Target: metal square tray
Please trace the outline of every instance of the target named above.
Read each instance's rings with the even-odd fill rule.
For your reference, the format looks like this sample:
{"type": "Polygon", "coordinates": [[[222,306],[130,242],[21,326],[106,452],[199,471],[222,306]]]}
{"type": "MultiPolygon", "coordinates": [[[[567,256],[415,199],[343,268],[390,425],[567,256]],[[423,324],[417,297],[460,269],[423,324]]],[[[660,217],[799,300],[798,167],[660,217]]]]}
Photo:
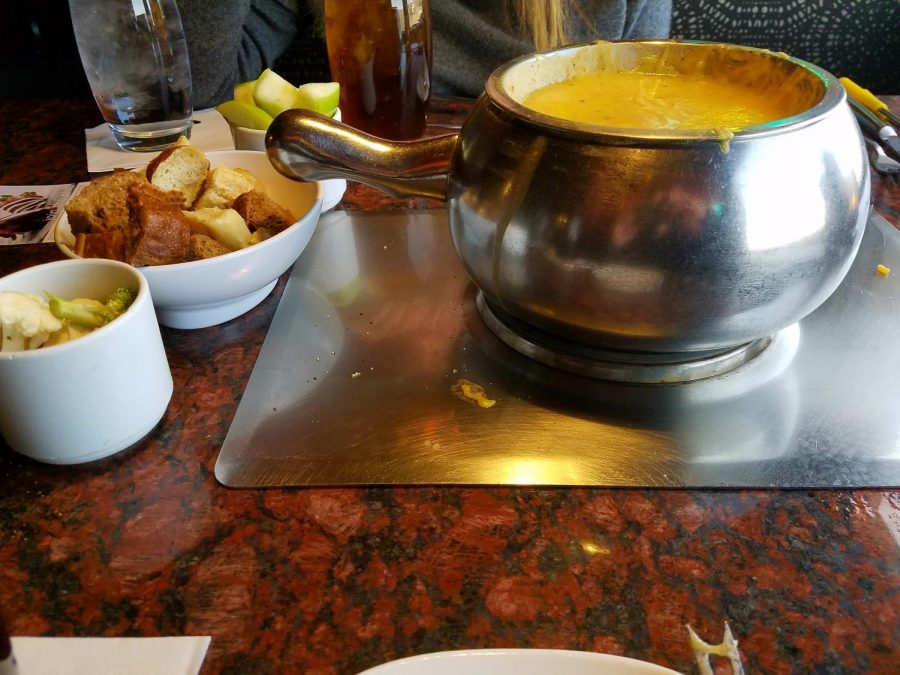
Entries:
{"type": "Polygon", "coordinates": [[[296,263],[215,467],[219,482],[234,487],[421,484],[509,484],[666,487],[880,487],[900,485],[900,319],[897,298],[900,285],[900,234],[879,216],[873,214],[854,265],[839,290],[816,312],[781,332],[760,356],[729,374],[669,387],[614,384],[558,371],[532,361],[507,347],[487,329],[474,308],[475,291],[450,242],[446,210],[370,214],[330,213],[322,219],[311,244],[296,263]],[[492,407],[483,407],[461,393],[460,379],[481,386],[492,407]],[[887,279],[875,273],[879,262],[895,270],[887,279]]]}

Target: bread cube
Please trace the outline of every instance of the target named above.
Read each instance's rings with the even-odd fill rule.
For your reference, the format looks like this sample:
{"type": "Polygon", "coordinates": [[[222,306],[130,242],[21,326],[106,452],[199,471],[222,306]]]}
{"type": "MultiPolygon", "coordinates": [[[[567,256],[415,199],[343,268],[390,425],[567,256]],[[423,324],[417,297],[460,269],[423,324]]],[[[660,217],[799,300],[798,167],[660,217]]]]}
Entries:
{"type": "Polygon", "coordinates": [[[155,186],[164,191],[180,195],[182,208],[190,208],[196,200],[206,181],[210,163],[204,154],[188,142],[175,144],[163,151],[152,161],[148,164],[146,171],[147,179],[155,186]]]}
{"type": "Polygon", "coordinates": [[[263,191],[263,187],[257,178],[245,169],[237,168],[217,167],[210,172],[202,192],[195,205],[195,209],[210,208],[231,208],[234,200],[242,194],[252,190],[263,191]]]}
{"type": "Polygon", "coordinates": [[[194,234],[201,234],[211,237],[230,250],[238,250],[247,246],[250,239],[251,233],[244,220],[239,213],[232,209],[202,208],[191,211],[185,211],[184,215],[188,221],[194,234]]]}

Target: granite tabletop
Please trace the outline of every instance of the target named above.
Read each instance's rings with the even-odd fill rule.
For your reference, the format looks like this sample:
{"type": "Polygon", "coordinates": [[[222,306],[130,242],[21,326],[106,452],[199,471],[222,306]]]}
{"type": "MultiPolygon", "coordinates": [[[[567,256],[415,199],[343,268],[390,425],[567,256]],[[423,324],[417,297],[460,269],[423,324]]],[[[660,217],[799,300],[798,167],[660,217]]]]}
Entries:
{"type": "MultiPolygon", "coordinates": [[[[75,467],[45,466],[20,457],[0,443],[0,609],[13,635],[72,636],[212,635],[203,673],[353,673],[399,657],[443,650],[483,647],[544,647],[620,654],[695,673],[684,624],[691,624],[706,641],[719,641],[726,619],[740,643],[748,672],[897,673],[900,649],[900,490],[793,491],[495,487],[436,487],[233,490],[216,483],[213,466],[284,287],[284,276],[272,295],[249,313],[222,326],[194,331],[162,330],[175,385],[174,397],[160,425],[138,445],[110,459],[75,467]]],[[[0,184],[53,184],[87,179],[83,130],[102,121],[92,100],[30,100],[0,102],[0,184]]],[[[365,186],[352,184],[339,208],[371,210],[441,206],[427,201],[394,201],[365,186]]],[[[52,244],[0,247],[0,274],[61,257],[52,244]]],[[[900,185],[875,176],[874,207],[894,224],[900,223],[900,185]]],[[[467,106],[462,102],[435,102],[432,122],[459,122],[467,106]]]]}

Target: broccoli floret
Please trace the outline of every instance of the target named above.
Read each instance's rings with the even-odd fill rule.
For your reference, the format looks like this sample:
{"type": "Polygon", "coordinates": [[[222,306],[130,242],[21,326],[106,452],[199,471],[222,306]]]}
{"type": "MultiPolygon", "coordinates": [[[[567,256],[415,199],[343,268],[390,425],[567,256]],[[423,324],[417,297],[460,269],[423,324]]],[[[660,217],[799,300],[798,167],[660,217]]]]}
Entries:
{"type": "Polygon", "coordinates": [[[136,291],[129,288],[119,287],[111,294],[107,300],[107,307],[117,316],[127,310],[134,301],[136,297],[136,291]]]}
{"type": "Polygon", "coordinates": [[[49,299],[49,309],[55,317],[66,320],[72,323],[92,328],[96,328],[108,323],[127,310],[136,297],[136,292],[127,288],[120,287],[109,296],[105,303],[99,301],[82,299],[66,300],[58,297],[48,291],[44,291],[49,299]]]}
{"type": "Polygon", "coordinates": [[[43,345],[53,333],[62,329],[63,325],[50,311],[47,303],[40,296],[12,291],[0,292],[0,352],[14,352],[35,349],[43,345]]]}

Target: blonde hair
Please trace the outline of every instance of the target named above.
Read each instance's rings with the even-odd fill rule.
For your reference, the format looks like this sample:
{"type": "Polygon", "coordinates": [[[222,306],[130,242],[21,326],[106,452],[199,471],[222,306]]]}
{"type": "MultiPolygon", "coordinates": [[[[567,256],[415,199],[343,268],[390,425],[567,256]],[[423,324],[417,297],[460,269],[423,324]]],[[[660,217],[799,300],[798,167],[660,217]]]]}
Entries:
{"type": "Polygon", "coordinates": [[[518,15],[523,31],[530,35],[534,43],[535,49],[539,51],[563,45],[568,41],[565,31],[566,9],[566,0],[517,0],[518,15]]]}

